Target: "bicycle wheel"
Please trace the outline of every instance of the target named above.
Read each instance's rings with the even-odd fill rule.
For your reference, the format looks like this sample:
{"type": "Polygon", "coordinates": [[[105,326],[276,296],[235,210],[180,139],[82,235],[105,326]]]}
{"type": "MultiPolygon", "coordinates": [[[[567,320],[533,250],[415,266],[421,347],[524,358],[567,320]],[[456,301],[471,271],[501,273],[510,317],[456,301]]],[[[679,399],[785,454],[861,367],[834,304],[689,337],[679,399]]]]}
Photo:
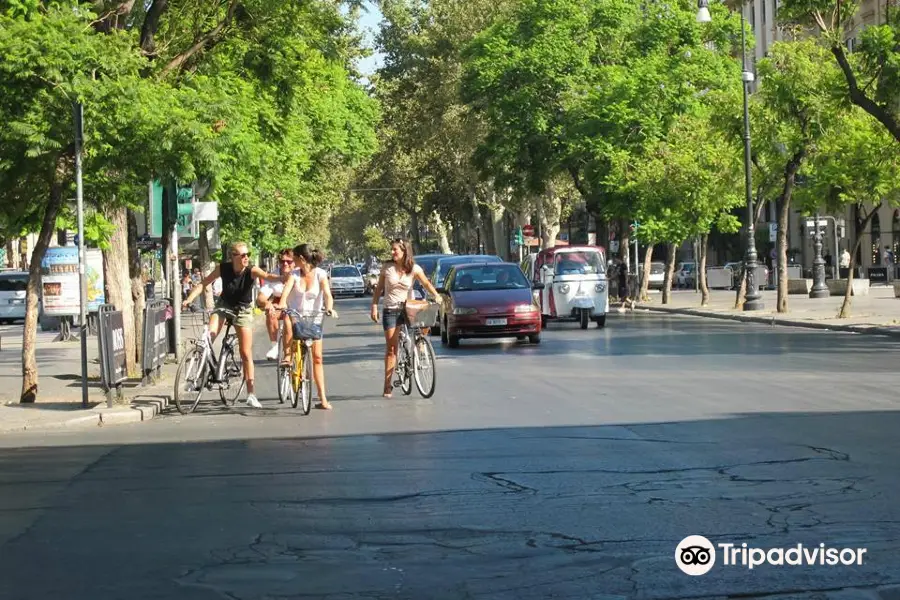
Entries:
{"type": "Polygon", "coordinates": [[[416,339],[413,361],[415,382],[420,395],[424,398],[429,398],[433,395],[436,385],[436,362],[433,348],[429,339],[425,336],[421,336],[416,339]]]}
{"type": "Polygon", "coordinates": [[[294,402],[293,397],[294,397],[291,379],[291,370],[290,366],[286,366],[278,365],[278,377],[277,381],[279,402],[282,404],[289,400],[293,405],[294,402]]]}
{"type": "Polygon", "coordinates": [[[297,408],[302,392],[303,385],[302,376],[304,357],[301,344],[295,341],[293,345],[293,350],[291,370],[291,404],[292,408],[297,408]]]}
{"type": "Polygon", "coordinates": [[[219,388],[220,398],[223,404],[227,406],[233,406],[243,390],[246,383],[243,376],[243,365],[240,357],[235,355],[233,349],[224,349],[220,359],[225,361],[224,376],[224,382],[221,383],[219,388]]]}
{"type": "Polygon", "coordinates": [[[397,358],[397,367],[400,380],[400,386],[401,390],[404,395],[410,395],[412,390],[412,357],[408,347],[409,341],[408,336],[400,343],[400,351],[397,358]]]}
{"type": "Polygon", "coordinates": [[[176,372],[174,395],[174,401],[177,411],[184,415],[192,413],[199,404],[207,379],[208,365],[203,359],[203,350],[195,346],[184,355],[176,372]]]}
{"type": "Polygon", "coordinates": [[[308,415],[311,409],[312,399],[313,373],[313,362],[310,349],[304,345],[303,372],[301,394],[301,411],[303,415],[308,415]]]}

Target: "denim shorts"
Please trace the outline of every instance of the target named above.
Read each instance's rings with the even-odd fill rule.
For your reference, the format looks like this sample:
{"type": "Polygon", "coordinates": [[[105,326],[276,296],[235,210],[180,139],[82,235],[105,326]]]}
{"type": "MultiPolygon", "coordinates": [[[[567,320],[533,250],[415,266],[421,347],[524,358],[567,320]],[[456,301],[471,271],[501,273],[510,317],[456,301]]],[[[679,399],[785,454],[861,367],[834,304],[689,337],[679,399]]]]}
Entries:
{"type": "Polygon", "coordinates": [[[392,329],[405,322],[405,312],[403,308],[389,309],[391,308],[386,308],[383,310],[382,321],[384,331],[392,329]]]}

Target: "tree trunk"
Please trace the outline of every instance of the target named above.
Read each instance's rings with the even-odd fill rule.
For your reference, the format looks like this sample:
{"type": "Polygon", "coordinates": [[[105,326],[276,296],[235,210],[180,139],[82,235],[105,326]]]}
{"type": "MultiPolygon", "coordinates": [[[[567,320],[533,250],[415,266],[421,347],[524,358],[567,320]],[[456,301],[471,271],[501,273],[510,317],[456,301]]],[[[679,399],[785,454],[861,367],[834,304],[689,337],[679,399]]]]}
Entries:
{"type": "Polygon", "coordinates": [[[708,252],[708,234],[704,234],[700,236],[699,251],[700,254],[698,263],[696,266],[696,275],[698,279],[699,286],[701,293],[701,306],[709,306],[710,295],[706,275],[706,268],[708,252]]]}
{"type": "Polygon", "coordinates": [[[491,234],[491,239],[494,249],[494,254],[503,258],[508,258],[509,244],[507,237],[505,234],[504,220],[505,208],[502,204],[495,203],[490,206],[491,234]]]}
{"type": "Polygon", "coordinates": [[[643,302],[645,301],[649,301],[649,296],[648,292],[649,286],[649,279],[650,275],[653,250],[653,244],[648,243],[646,249],[643,263],[641,285],[640,283],[639,301],[643,302]]]}
{"type": "Polygon", "coordinates": [[[781,209],[778,216],[778,228],[776,241],[777,247],[778,264],[777,283],[777,297],[776,304],[778,313],[784,313],[788,311],[788,286],[787,273],[788,225],[790,205],[790,195],[788,194],[782,201],[781,209]]]}
{"type": "Polygon", "coordinates": [[[872,218],[882,206],[883,202],[880,202],[872,208],[864,219],[861,222],[858,217],[859,212],[857,209],[857,216],[855,219],[855,241],[850,260],[847,281],[847,285],[844,297],[840,311],[837,317],[842,319],[850,316],[849,310],[851,305],[852,287],[852,283],[854,279],[854,271],[856,264],[856,257],[861,245],[862,239],[862,235],[872,218]]]}
{"type": "Polygon", "coordinates": [[[553,247],[556,243],[556,240],[560,230],[561,198],[552,193],[548,192],[539,196],[539,216],[541,223],[541,239],[542,249],[553,247]]]}
{"type": "Polygon", "coordinates": [[[131,294],[134,306],[135,360],[141,371],[141,362],[143,355],[143,344],[144,310],[146,302],[145,293],[145,287],[142,276],[141,259],[140,253],[137,247],[137,215],[133,209],[127,209],[128,230],[127,234],[129,275],[131,282],[131,294]]]}
{"type": "Polygon", "coordinates": [[[670,299],[676,259],[676,250],[679,244],[669,243],[667,248],[668,252],[668,256],[666,264],[665,278],[662,296],[662,304],[668,304],[670,299]]]}
{"type": "Polygon", "coordinates": [[[626,265],[630,272],[630,229],[628,219],[621,219],[619,223],[619,231],[621,232],[619,238],[620,244],[620,248],[619,250],[621,259],[626,265]]]}
{"type": "Polygon", "coordinates": [[[434,213],[435,228],[438,234],[440,248],[442,253],[447,254],[451,254],[447,225],[436,210],[434,213]]]}
{"type": "Polygon", "coordinates": [[[409,210],[410,220],[411,234],[413,249],[413,253],[417,254],[421,253],[421,241],[419,229],[419,216],[417,212],[413,210],[409,210]]]}
{"type": "MultiPolygon", "coordinates": [[[[126,368],[129,377],[137,377],[135,357],[135,333],[134,302],[132,297],[129,270],[127,229],[127,208],[111,208],[104,211],[105,216],[114,230],[109,240],[110,248],[103,251],[104,263],[104,277],[108,290],[107,303],[115,305],[116,309],[122,312],[124,324],[124,338],[126,353],[126,368]]],[[[177,285],[180,285],[180,278],[176,272],[172,275],[177,285]]]]}
{"type": "MultiPolygon", "coordinates": [[[[199,257],[201,274],[205,278],[214,268],[211,259],[209,247],[209,226],[207,221],[201,221],[199,230],[200,236],[198,243],[199,257]]],[[[206,286],[203,293],[204,303],[206,309],[211,311],[214,307],[214,299],[212,286],[206,286]]]]}
{"type": "Polygon", "coordinates": [[[65,153],[57,158],[48,202],[44,212],[40,232],[34,247],[30,264],[26,301],[26,314],[23,332],[22,363],[23,378],[20,399],[20,403],[32,403],[36,401],[38,393],[38,368],[36,360],[36,335],[39,309],[38,302],[41,291],[41,264],[55,230],[56,222],[63,200],[63,182],[66,176],[69,154],[65,153]]]}

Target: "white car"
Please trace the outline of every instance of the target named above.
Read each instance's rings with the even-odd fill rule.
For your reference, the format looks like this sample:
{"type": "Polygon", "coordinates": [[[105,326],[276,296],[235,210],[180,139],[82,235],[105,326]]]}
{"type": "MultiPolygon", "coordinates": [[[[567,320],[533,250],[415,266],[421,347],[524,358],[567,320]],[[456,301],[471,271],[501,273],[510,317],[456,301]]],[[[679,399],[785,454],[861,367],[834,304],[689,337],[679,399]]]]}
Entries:
{"type": "Polygon", "coordinates": [[[665,263],[659,262],[651,262],[651,266],[649,278],[649,288],[658,289],[664,288],[665,272],[666,267],[665,263]]]}
{"type": "Polygon", "coordinates": [[[344,296],[350,296],[361,297],[365,294],[366,286],[364,279],[359,269],[353,265],[335,265],[331,268],[330,275],[330,283],[333,296],[337,297],[344,296]]]}
{"type": "Polygon", "coordinates": [[[27,285],[29,276],[28,272],[4,272],[0,274],[0,323],[16,320],[22,320],[25,318],[27,285]]]}

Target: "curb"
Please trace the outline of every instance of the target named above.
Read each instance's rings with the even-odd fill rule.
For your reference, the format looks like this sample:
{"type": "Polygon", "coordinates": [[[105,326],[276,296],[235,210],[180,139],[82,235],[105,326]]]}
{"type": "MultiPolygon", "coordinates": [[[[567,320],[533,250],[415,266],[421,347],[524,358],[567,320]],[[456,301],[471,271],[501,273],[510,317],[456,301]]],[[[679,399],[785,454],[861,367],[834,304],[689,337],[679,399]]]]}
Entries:
{"type": "Polygon", "coordinates": [[[158,397],[133,399],[131,405],[116,406],[112,408],[102,405],[90,409],[70,418],[64,420],[43,422],[39,420],[17,424],[13,427],[0,422],[0,434],[5,433],[43,431],[54,431],[66,429],[85,430],[90,428],[141,422],[150,420],[157,416],[169,406],[171,399],[167,396],[158,397]]]}
{"type": "Polygon", "coordinates": [[[734,321],[763,324],[841,332],[883,336],[900,338],[900,327],[893,328],[878,326],[869,326],[830,324],[796,320],[773,316],[765,317],[752,316],[739,314],[713,313],[699,309],[654,306],[642,304],[637,307],[649,311],[734,321]]]}

